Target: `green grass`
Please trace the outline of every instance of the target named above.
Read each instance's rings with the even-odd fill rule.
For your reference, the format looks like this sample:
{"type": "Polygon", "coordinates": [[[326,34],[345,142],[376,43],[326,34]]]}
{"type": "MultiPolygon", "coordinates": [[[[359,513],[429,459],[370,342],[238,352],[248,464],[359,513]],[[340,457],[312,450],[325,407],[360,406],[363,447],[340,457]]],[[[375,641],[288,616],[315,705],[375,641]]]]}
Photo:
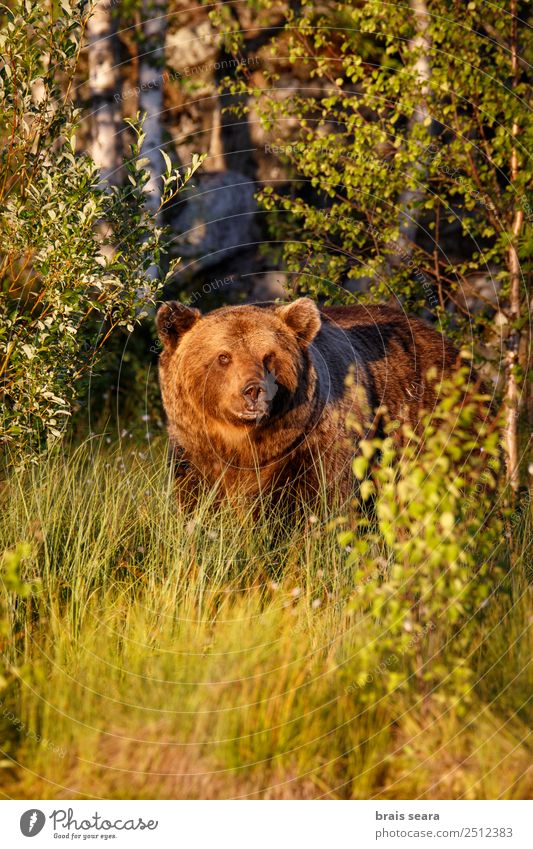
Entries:
{"type": "MultiPolygon", "coordinates": [[[[162,450],[154,455],[105,449],[97,441],[29,470],[13,473],[1,495],[0,552],[30,543],[21,556],[21,578],[34,584],[24,598],[3,584],[8,629],[2,637],[5,675],[0,722],[5,754],[0,777],[3,795],[21,798],[371,798],[523,798],[532,795],[528,734],[531,723],[528,626],[531,620],[526,574],[531,527],[528,504],[515,523],[517,550],[511,565],[507,545],[495,550],[486,603],[468,622],[467,680],[455,677],[461,637],[445,606],[407,643],[409,622],[395,610],[374,605],[391,593],[385,570],[391,553],[374,541],[363,563],[340,546],[335,526],[305,510],[292,524],[216,507],[207,493],[193,514],[182,514],[176,505],[162,450]],[[374,563],[382,570],[377,578],[368,568],[374,563]]],[[[406,592],[411,608],[420,604],[419,594],[406,592]]],[[[450,596],[450,610],[459,603],[450,596]]]]}

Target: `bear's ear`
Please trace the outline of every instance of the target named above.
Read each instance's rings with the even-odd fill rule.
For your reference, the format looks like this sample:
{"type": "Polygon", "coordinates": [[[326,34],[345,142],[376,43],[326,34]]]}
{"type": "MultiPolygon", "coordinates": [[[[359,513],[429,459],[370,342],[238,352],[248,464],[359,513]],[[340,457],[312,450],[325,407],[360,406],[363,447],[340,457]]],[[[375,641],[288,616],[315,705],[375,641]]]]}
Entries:
{"type": "Polygon", "coordinates": [[[303,345],[307,345],[311,343],[321,327],[321,318],[320,313],[316,305],[311,299],[302,297],[291,303],[280,307],[276,309],[276,313],[295,334],[303,345]]]}
{"type": "Polygon", "coordinates": [[[175,349],[182,336],[200,319],[201,315],[200,311],[195,308],[191,308],[179,302],[171,301],[164,304],[159,308],[156,319],[156,324],[159,337],[163,345],[167,349],[175,349]]]}

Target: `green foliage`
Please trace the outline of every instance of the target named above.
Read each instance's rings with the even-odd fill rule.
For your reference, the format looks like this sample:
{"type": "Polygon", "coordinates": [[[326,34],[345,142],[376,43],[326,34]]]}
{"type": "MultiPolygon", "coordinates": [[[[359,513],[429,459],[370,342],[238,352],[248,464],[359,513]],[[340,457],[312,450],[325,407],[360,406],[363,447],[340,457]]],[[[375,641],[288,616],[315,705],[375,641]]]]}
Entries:
{"type": "MultiPolygon", "coordinates": [[[[2,754],[0,761],[0,775],[2,769],[9,767],[13,764],[6,756],[15,753],[22,727],[18,713],[16,694],[16,685],[29,681],[37,665],[23,662],[21,649],[23,628],[19,631],[21,624],[20,607],[39,591],[41,583],[37,580],[24,580],[21,575],[24,562],[31,558],[32,548],[29,543],[19,543],[11,549],[4,551],[0,561],[0,750],[2,754]]],[[[28,614],[27,606],[24,610],[24,616],[28,614]]]]}
{"type": "MultiPolygon", "coordinates": [[[[290,270],[298,273],[297,290],[339,302],[353,300],[346,288],[367,290],[371,299],[399,298],[410,310],[430,309],[459,334],[467,323],[481,335],[490,331],[490,320],[482,308],[470,314],[468,274],[481,271],[490,275],[493,291],[478,297],[507,314],[509,244],[518,243],[512,231],[516,210],[526,210],[520,245],[531,238],[531,204],[528,200],[527,150],[531,132],[525,75],[511,76],[512,15],[503,0],[484,8],[481,20],[479,3],[456,5],[452,11],[447,0],[427,0],[428,16],[416,13],[408,4],[391,4],[384,10],[382,2],[309,2],[294,12],[284,4],[288,22],[264,53],[267,84],[262,90],[244,80],[232,87],[248,94],[292,180],[291,190],[267,185],[260,193],[262,205],[269,211],[273,238],[283,243],[283,261],[290,270]],[[299,86],[285,89],[278,69],[280,56],[288,56],[289,72],[296,73],[299,86]],[[511,180],[510,164],[513,146],[517,151],[517,176],[511,180]],[[510,131],[514,123],[519,129],[516,141],[510,131]],[[419,226],[415,239],[410,225],[419,226]]],[[[253,7],[270,8],[270,3],[250,2],[253,7]]],[[[239,36],[231,35],[237,51],[239,36]]],[[[525,41],[525,26],[518,31],[525,41]]]]}
{"type": "MultiPolygon", "coordinates": [[[[125,187],[102,187],[96,167],[86,154],[77,152],[76,133],[81,115],[70,100],[86,17],[85,3],[62,4],[61,10],[28,0],[17,0],[11,10],[3,10],[0,43],[5,62],[0,70],[0,137],[6,142],[0,155],[0,286],[0,355],[2,442],[14,459],[37,451],[61,437],[85,378],[100,359],[106,339],[118,328],[130,329],[148,315],[158,284],[152,269],[160,267],[165,249],[164,233],[144,209],[144,186],[150,177],[139,154],[143,142],[142,121],[131,125],[135,134],[130,158],[125,165],[127,180],[125,187]]],[[[198,167],[199,159],[183,176],[168,166],[164,178],[164,203],[175,195],[198,167]]],[[[161,285],[166,275],[159,274],[161,285]]]]}
{"type": "MultiPolygon", "coordinates": [[[[485,421],[487,398],[467,384],[469,371],[466,366],[455,381],[442,384],[442,397],[434,411],[423,418],[419,433],[393,422],[386,437],[363,440],[353,464],[355,477],[360,481],[359,495],[360,507],[352,521],[352,527],[340,533],[341,544],[350,549],[349,562],[354,566],[354,583],[359,589],[354,606],[354,615],[368,607],[382,626],[375,667],[393,655],[404,658],[403,676],[397,663],[387,665],[381,677],[382,687],[395,688],[405,686],[432,694],[437,687],[439,701],[453,696],[457,710],[464,710],[473,697],[472,688],[476,678],[476,639],[486,606],[506,576],[499,564],[505,561],[501,495],[499,484],[500,460],[497,423],[485,421]],[[384,547],[379,558],[375,552],[384,547]]],[[[364,651],[377,651],[370,645],[364,651]]]]}
{"type": "Polygon", "coordinates": [[[39,589],[39,580],[28,581],[21,578],[22,563],[31,556],[31,546],[27,543],[18,543],[14,548],[4,551],[0,564],[0,641],[1,649],[0,672],[0,697],[11,683],[22,676],[25,670],[16,665],[16,653],[10,657],[5,653],[6,646],[13,646],[12,639],[14,630],[14,605],[15,599],[27,599],[39,589]]]}

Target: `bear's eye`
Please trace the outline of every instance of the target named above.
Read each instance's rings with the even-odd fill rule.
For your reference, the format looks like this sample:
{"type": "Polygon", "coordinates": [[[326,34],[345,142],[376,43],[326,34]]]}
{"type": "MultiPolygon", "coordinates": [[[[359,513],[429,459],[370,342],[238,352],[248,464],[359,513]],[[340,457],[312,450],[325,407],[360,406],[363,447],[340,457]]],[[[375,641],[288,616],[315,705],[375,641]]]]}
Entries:
{"type": "Polygon", "coordinates": [[[218,355],[218,362],[222,365],[228,365],[231,359],[230,355],[229,355],[225,353],[222,353],[218,355]]]}

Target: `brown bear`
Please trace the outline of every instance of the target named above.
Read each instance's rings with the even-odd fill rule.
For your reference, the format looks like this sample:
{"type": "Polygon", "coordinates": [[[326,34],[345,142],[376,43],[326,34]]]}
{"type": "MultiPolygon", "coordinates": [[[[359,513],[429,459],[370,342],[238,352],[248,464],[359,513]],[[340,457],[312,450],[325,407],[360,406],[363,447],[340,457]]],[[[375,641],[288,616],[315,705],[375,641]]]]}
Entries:
{"type": "Polygon", "coordinates": [[[430,410],[436,401],[435,384],[457,366],[457,350],[440,334],[423,321],[386,306],[355,306],[319,308],[309,298],[301,298],[284,306],[270,303],[220,308],[206,315],[177,302],[163,303],[157,314],[157,329],[163,346],[159,368],[161,388],[177,475],[186,491],[192,491],[199,481],[216,487],[222,497],[242,493],[251,496],[296,485],[310,492],[317,490],[320,474],[337,493],[348,495],[353,485],[351,464],[361,433],[376,427],[377,413],[385,408],[389,417],[416,425],[422,409],[430,410]],[[426,377],[431,368],[436,376],[433,382],[426,377]],[[359,423],[359,437],[350,424],[359,423]]]}

